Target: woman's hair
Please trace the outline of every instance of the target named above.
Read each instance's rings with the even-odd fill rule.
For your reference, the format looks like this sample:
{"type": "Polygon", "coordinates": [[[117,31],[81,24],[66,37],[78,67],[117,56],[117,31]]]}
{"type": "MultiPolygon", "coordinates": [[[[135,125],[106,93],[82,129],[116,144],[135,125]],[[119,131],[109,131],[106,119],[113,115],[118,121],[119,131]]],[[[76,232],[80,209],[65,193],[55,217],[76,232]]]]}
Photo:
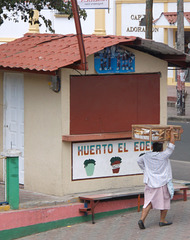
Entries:
{"type": "Polygon", "coordinates": [[[163,151],[163,143],[159,142],[154,142],[153,145],[153,152],[159,152],[163,151]]]}

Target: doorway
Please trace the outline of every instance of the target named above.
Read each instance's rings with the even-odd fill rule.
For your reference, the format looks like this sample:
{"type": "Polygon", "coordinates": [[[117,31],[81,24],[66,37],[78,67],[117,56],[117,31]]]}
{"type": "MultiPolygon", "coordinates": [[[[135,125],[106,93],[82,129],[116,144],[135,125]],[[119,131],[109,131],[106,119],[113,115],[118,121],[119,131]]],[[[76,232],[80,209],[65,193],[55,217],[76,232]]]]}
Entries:
{"type": "Polygon", "coordinates": [[[9,149],[17,149],[21,152],[21,156],[19,156],[19,182],[20,184],[24,184],[24,79],[23,74],[13,73],[5,73],[4,76],[4,100],[3,98],[4,104],[4,120],[3,118],[4,123],[3,124],[4,128],[3,139],[3,143],[4,151],[8,150],[9,149]]]}

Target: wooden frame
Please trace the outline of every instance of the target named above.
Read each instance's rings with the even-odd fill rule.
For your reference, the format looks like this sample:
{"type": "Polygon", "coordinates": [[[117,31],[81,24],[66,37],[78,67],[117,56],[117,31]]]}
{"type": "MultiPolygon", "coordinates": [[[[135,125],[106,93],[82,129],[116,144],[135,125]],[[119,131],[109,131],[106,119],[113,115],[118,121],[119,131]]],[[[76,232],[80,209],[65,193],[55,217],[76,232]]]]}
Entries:
{"type": "MultiPolygon", "coordinates": [[[[139,140],[144,140],[152,142],[158,141],[160,142],[169,141],[170,139],[170,126],[168,125],[148,125],[144,124],[146,125],[132,125],[132,139],[139,140]]],[[[181,126],[173,125],[172,125],[174,129],[174,136],[176,141],[180,141],[181,139],[181,126]]]]}

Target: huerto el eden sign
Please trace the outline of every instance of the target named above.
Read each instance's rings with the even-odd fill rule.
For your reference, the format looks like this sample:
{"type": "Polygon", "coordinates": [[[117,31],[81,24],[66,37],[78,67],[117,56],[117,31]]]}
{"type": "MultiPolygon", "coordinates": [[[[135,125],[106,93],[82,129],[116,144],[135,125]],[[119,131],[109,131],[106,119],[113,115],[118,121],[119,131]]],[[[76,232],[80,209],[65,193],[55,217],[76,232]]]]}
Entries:
{"type": "Polygon", "coordinates": [[[72,179],[75,180],[92,178],[96,178],[118,176],[126,175],[141,174],[142,172],[139,168],[136,162],[137,158],[141,152],[151,151],[151,143],[148,141],[121,140],[120,140],[112,140],[108,141],[92,142],[77,143],[73,143],[72,152],[73,173],[72,179]]]}

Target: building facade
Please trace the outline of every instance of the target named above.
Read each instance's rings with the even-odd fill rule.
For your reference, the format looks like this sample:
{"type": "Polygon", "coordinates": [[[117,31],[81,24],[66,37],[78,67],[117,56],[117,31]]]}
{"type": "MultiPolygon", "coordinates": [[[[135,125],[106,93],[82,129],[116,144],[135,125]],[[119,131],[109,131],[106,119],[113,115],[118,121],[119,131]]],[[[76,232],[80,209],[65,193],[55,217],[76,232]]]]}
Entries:
{"type": "MultiPolygon", "coordinates": [[[[28,190],[61,196],[78,192],[85,192],[103,189],[133,186],[142,183],[142,172],[138,166],[136,160],[140,153],[151,150],[150,142],[132,139],[132,124],[160,124],[165,125],[167,121],[167,70],[168,64],[179,67],[183,64],[189,64],[190,60],[183,54],[166,45],[152,41],[153,46],[149,49],[149,40],[134,37],[108,36],[98,36],[90,35],[84,36],[84,43],[86,47],[88,67],[86,71],[80,69],[78,64],[80,57],[77,39],[76,35],[44,34],[26,34],[24,37],[0,46],[0,94],[0,151],[11,148],[21,150],[22,154],[19,160],[19,180],[28,190]],[[156,55],[159,50],[159,59],[156,55]],[[168,51],[170,57],[168,61],[168,51]]],[[[3,161],[0,161],[0,180],[3,181],[3,161]]]]}

